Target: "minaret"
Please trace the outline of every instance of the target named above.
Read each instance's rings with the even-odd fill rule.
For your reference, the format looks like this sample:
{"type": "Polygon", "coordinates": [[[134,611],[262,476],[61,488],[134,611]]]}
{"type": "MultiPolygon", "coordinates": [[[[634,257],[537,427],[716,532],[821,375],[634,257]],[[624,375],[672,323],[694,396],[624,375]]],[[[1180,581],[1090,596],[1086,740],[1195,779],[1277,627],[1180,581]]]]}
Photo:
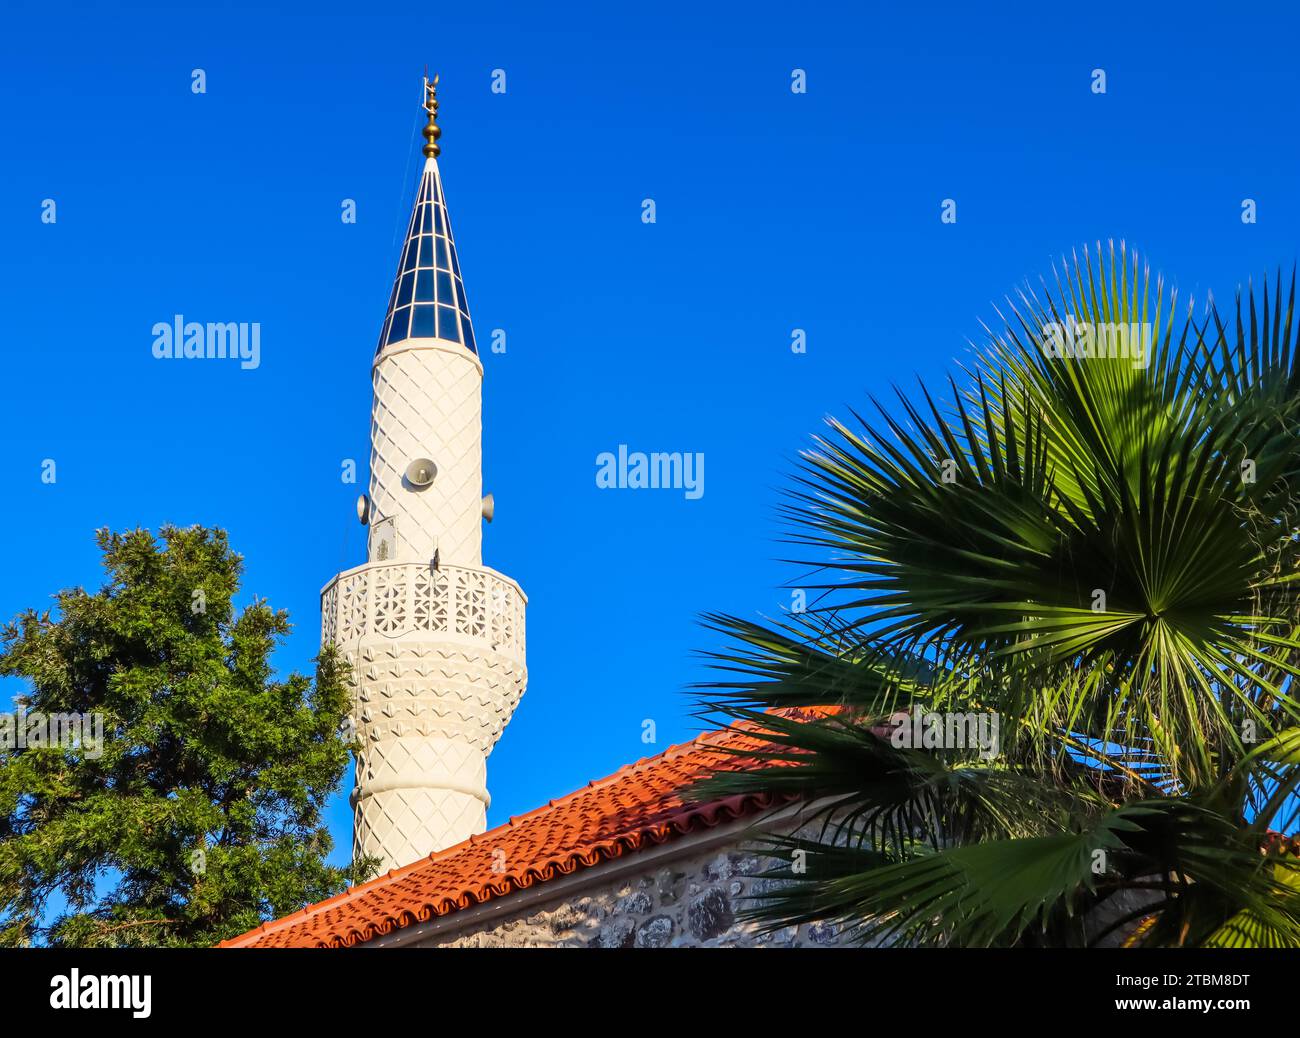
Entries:
{"type": "Polygon", "coordinates": [[[486,760],[525,689],[524,594],[514,581],[481,565],[481,522],[492,519],[493,497],[481,495],[481,393],[482,373],[437,162],[440,151],[435,78],[425,82],[425,163],[373,365],[369,495],[358,499],[358,517],[369,526],[367,563],[337,575],[322,591],[323,641],[336,643],[353,668],[358,755],[354,791],[354,857],[371,854],[382,859],[381,870],[403,865],[485,830],[486,760]]]}

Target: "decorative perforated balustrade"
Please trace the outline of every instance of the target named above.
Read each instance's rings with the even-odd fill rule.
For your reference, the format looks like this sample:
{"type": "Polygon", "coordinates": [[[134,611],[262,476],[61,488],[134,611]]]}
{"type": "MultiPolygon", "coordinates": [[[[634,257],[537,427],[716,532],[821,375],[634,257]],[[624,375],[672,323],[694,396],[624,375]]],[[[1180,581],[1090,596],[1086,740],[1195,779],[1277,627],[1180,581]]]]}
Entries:
{"type": "Polygon", "coordinates": [[[523,664],[525,657],[524,596],[517,584],[492,570],[446,566],[434,569],[427,563],[370,563],[339,574],[322,590],[322,641],[344,645],[369,634],[395,638],[408,634],[428,632],[485,645],[523,664]]]}

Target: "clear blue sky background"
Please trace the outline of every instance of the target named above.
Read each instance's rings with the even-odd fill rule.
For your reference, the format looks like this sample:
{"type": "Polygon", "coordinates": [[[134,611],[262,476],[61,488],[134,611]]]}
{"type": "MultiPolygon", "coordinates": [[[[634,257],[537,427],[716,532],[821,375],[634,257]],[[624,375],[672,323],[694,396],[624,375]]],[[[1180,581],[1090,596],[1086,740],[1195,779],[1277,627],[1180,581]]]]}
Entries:
{"type": "MultiPolygon", "coordinates": [[[[46,604],[57,588],[100,581],[94,529],[200,523],[226,527],[247,565],[245,590],[289,610],[297,626],[277,665],[305,669],[317,648],[320,586],[365,553],[341,459],[367,460],[371,360],[418,171],[420,77],[426,63],[442,74],[443,173],[478,338],[506,329],[508,353],[485,355],[485,488],[497,494],[498,521],[485,532],[485,562],[519,580],[529,595],[529,690],[489,763],[493,825],[695,732],[686,685],[707,673],[691,652],[713,642],[695,623],[700,610],[774,613],[789,601],[774,508],[792,456],[824,420],[898,384],[951,372],[999,298],[1076,244],[1114,236],[1138,245],[1185,294],[1229,296],[1244,279],[1297,259],[1297,18],[1280,6],[1097,3],[1089,5],[734,4],[562,5],[467,3],[60,7],[17,2],[1,20],[0,325],[4,343],[0,615],[46,604]],[[194,320],[261,322],[262,367],[153,360],[151,326],[179,312],[194,320]],[[618,446],[705,453],[705,496],[596,489],[595,456],[618,446]],[[941,199],[957,200],[958,224],[940,224],[941,199]],[[1258,225],[1241,224],[1241,199],[1258,201],[1258,225]],[[790,352],[792,328],[807,329],[808,354],[790,352]],[[791,69],[807,70],[808,94],[791,94],[791,69]],[[57,200],[58,224],[40,223],[43,198],[57,200]],[[58,484],[41,484],[43,458],[57,460],[58,484]],[[340,222],[343,198],[357,200],[357,225],[340,222]],[[1095,67],[1109,76],[1106,96],[1089,91],[1095,67]],[[207,94],[191,93],[191,69],[206,70],[207,94]],[[645,197],[657,201],[657,225],[639,219],[645,197]],[[658,744],[641,743],[645,718],[657,721],[658,744]],[[506,70],[506,94],[489,91],[495,68],[506,70]]],[[[340,861],[348,852],[351,815],[341,794],[329,812],[340,861]]]]}

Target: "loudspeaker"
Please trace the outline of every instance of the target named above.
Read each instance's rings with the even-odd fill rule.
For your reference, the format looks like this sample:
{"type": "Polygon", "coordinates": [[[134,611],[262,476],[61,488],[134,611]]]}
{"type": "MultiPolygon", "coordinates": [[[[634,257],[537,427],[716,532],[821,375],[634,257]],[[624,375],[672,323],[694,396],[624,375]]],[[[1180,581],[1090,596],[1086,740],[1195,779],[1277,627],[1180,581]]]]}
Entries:
{"type": "Polygon", "coordinates": [[[417,487],[424,487],[430,485],[436,477],[437,469],[434,462],[426,458],[417,458],[410,463],[405,471],[405,477],[410,484],[417,487]]]}

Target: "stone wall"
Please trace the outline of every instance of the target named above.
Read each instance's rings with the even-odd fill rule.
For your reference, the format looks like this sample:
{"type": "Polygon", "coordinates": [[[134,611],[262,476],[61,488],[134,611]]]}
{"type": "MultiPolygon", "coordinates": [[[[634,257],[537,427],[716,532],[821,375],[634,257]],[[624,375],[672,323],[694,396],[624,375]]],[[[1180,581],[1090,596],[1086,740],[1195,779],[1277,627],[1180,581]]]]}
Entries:
{"type": "Polygon", "coordinates": [[[417,945],[421,947],[588,947],[613,948],[712,947],[828,947],[852,943],[837,925],[822,923],[786,928],[771,934],[759,933],[754,925],[736,920],[738,910],[754,902],[745,899],[781,881],[757,875],[771,869],[771,861],[747,852],[739,843],[693,853],[685,848],[682,857],[659,861],[644,871],[601,881],[602,865],[592,869],[592,884],[554,900],[534,902],[511,915],[498,917],[478,925],[434,934],[417,945]]]}

